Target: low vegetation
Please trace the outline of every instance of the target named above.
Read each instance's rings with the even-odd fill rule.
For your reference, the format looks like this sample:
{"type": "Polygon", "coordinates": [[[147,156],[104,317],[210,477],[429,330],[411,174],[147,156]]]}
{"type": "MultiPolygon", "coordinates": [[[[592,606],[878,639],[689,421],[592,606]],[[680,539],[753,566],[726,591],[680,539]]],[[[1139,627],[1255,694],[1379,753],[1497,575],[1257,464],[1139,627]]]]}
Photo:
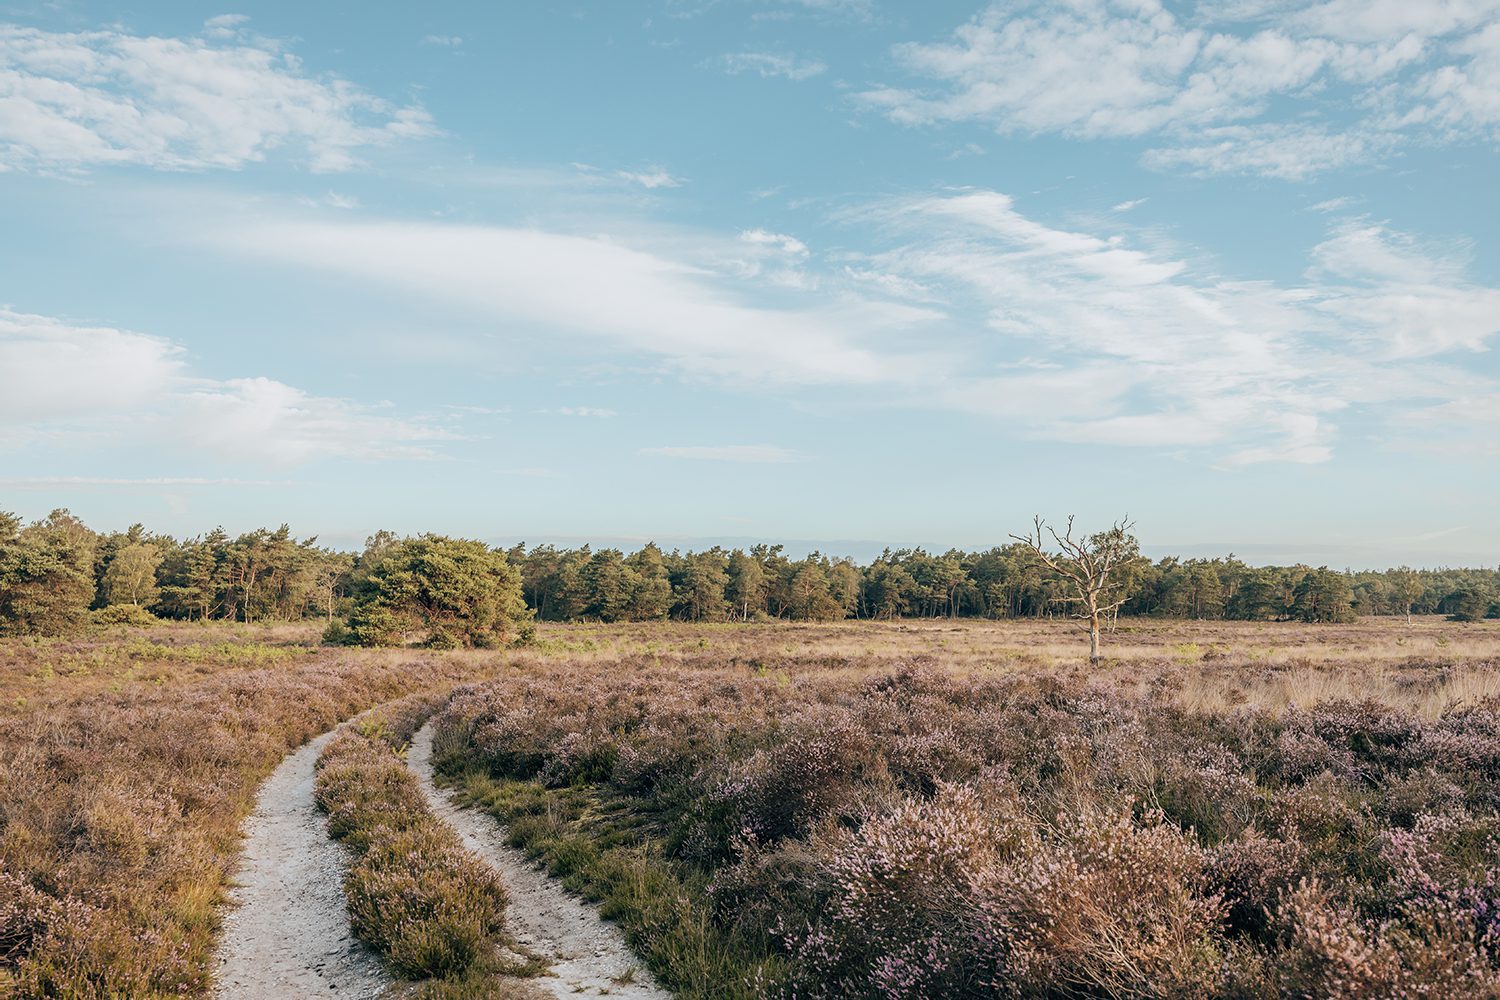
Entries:
{"type": "Polygon", "coordinates": [[[1494,698],[1494,647],[1478,662],[1412,655],[1365,674],[1364,698],[1328,698],[1311,678],[1361,665],[1257,664],[1241,652],[1194,648],[1190,660],[1166,645],[1161,658],[1112,663],[1101,671],[965,666],[913,650],[903,663],[863,656],[642,657],[552,665],[543,677],[519,671],[461,693],[439,719],[439,760],[456,781],[509,822],[514,836],[579,887],[603,899],[658,977],[685,996],[910,997],[953,996],[1474,996],[1500,993],[1500,699],[1494,698]],[[1303,690],[1277,697],[1298,676],[1303,690]]]}
{"type": "Polygon", "coordinates": [[[154,632],[81,640],[6,640],[0,643],[0,853],[0,992],[30,997],[162,997],[203,995],[209,984],[220,906],[239,851],[238,828],[252,806],[257,785],[292,748],[359,711],[414,691],[449,688],[457,681],[483,675],[489,664],[427,654],[316,650],[304,628],[297,645],[273,630],[158,626],[154,632]]]}
{"type": "MultiPolygon", "coordinates": [[[[1495,860],[1500,635],[1493,624],[1388,618],[1319,625],[1121,619],[1098,671],[1085,670],[1075,630],[1063,620],[539,625],[531,646],[501,650],[415,651],[319,647],[320,623],[117,625],[85,638],[0,641],[0,996],[165,997],[206,995],[221,903],[258,784],[294,746],[375,705],[488,677],[453,703],[438,750],[468,792],[511,821],[512,834],[620,920],[643,957],[675,989],[696,996],[878,992],[919,950],[932,993],[985,994],[991,974],[1052,994],[1128,993],[1164,961],[1187,991],[1385,996],[1404,983],[1414,995],[1482,995],[1492,981],[1489,868],[1495,860]],[[1129,945],[1134,964],[1118,965],[1099,942],[1129,945]],[[1016,933],[1063,913],[1051,938],[1016,933]],[[970,828],[986,831],[983,845],[955,838],[970,828]]],[[[391,717],[361,737],[388,777],[406,779],[392,750],[414,722],[391,717]]],[[[430,996],[483,996],[472,981],[425,980],[430,996]]]]}
{"type": "Polygon", "coordinates": [[[461,845],[456,834],[430,813],[417,782],[401,759],[402,750],[438,702],[418,695],[363,717],[332,739],[317,764],[316,798],[328,815],[329,831],[357,856],[344,881],[354,932],[375,947],[401,977],[424,982],[422,993],[443,997],[534,996],[535,992],[513,981],[516,976],[539,971],[543,963],[520,955],[505,930],[506,891],[495,871],[461,845]]]}

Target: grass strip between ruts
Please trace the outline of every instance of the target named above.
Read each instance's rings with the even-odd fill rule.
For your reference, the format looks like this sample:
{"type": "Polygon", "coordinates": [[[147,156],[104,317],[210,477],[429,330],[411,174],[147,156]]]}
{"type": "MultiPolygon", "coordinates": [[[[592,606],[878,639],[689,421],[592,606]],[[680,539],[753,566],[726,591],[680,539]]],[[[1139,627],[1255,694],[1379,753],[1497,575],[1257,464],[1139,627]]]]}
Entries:
{"type": "Polygon", "coordinates": [[[764,995],[766,987],[779,979],[781,960],[760,944],[723,929],[711,919],[711,901],[704,885],[666,862],[629,810],[608,805],[593,788],[581,787],[549,789],[536,782],[496,778],[449,755],[438,761],[438,780],[456,790],[465,803],[482,808],[506,825],[510,843],[543,862],[565,887],[599,904],[601,915],[619,924],[630,946],[662,984],[679,997],[695,1000],[747,1000],[764,995]]]}
{"type": "Polygon", "coordinates": [[[520,953],[505,929],[506,892],[496,871],[463,847],[456,833],[429,811],[418,782],[401,759],[412,735],[436,706],[431,698],[410,698],[371,713],[351,724],[331,741],[318,761],[316,800],[327,813],[330,834],[351,849],[356,857],[343,882],[354,932],[378,950],[398,975],[421,984],[414,995],[431,1000],[518,1000],[539,995],[526,978],[545,970],[543,961],[520,953]]]}

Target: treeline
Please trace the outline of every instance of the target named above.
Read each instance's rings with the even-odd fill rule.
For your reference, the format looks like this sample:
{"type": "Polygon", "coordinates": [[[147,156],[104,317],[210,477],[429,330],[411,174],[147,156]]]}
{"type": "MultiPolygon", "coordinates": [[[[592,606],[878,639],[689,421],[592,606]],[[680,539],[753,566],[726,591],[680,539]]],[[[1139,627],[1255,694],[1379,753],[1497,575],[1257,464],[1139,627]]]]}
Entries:
{"type": "MultiPolygon", "coordinates": [[[[903,617],[1035,617],[1066,613],[1064,584],[1024,545],[1010,544],[979,552],[890,550],[866,565],[817,553],[794,560],[778,545],[696,552],[665,551],[650,543],[637,551],[521,545],[505,550],[435,535],[405,540],[389,532],[376,533],[358,554],[318,546],[315,538],[297,539],[286,525],[231,536],[222,530],[182,540],[134,526],[125,532],[96,533],[64,509],[30,525],[0,511],[0,634],[63,634],[94,621],[129,620],[143,615],[182,620],[286,621],[323,617],[336,641],[377,642],[413,627],[429,630],[440,643],[486,644],[529,616],[550,621],[893,619],[903,617]],[[459,623],[475,617],[490,623],[477,631],[459,623]]],[[[1215,619],[1337,621],[1360,615],[1443,614],[1462,619],[1500,616],[1500,571],[1463,569],[1339,572],[1321,566],[1253,567],[1233,558],[1136,560],[1121,578],[1127,601],[1119,614],[1215,619]]]]}
{"type": "MultiPolygon", "coordinates": [[[[1025,545],[1016,543],[977,552],[951,550],[940,555],[920,549],[888,550],[867,565],[815,553],[793,561],[779,544],[692,553],[664,552],[652,543],[629,556],[616,549],[513,547],[506,555],[520,569],[527,604],[543,620],[644,620],[666,617],[694,620],[777,618],[799,620],[920,617],[1038,617],[1065,612],[1066,585],[1025,545]]],[[[1254,567],[1230,558],[1137,560],[1123,571],[1119,585],[1129,597],[1119,614],[1210,619],[1338,621],[1361,615],[1444,614],[1466,619],[1500,615],[1500,570],[1443,569],[1346,572],[1311,566],[1254,567]]]]}
{"type": "Polygon", "coordinates": [[[358,560],[355,555],[316,546],[316,539],[295,539],[286,525],[230,536],[221,529],[182,541],[135,526],[124,532],[96,533],[66,510],[56,510],[46,518],[26,526],[14,515],[0,511],[0,634],[65,634],[93,620],[128,620],[148,613],[161,618],[189,620],[287,621],[322,615],[332,619],[347,596],[358,560]]]}

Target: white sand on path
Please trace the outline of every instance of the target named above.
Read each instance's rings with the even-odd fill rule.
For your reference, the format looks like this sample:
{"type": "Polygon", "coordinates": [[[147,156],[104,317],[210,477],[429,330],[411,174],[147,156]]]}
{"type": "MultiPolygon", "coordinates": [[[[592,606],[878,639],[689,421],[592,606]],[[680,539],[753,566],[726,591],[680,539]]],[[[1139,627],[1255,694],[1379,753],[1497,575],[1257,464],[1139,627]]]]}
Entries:
{"type": "Polygon", "coordinates": [[[535,986],[556,997],[605,996],[635,1000],[655,1000],[672,996],[658,985],[627,946],[618,927],[602,919],[595,907],[571,894],[528,859],[524,852],[507,845],[505,828],[497,819],[480,811],[459,806],[433,785],[431,761],[432,728],[430,723],[416,734],[405,760],[419,779],[431,810],[458,832],[465,846],[499,871],[510,899],[506,917],[511,932],[518,942],[552,962],[552,975],[531,980],[535,986]]]}
{"type": "Polygon", "coordinates": [[[379,995],[392,981],[377,954],[352,934],[341,882],[349,861],[348,851],[328,836],[324,814],[316,806],[313,787],[315,761],[333,734],[328,732],[289,755],[260,788],[255,811],[247,821],[241,866],[231,898],[235,907],[226,914],[219,953],[215,996],[229,1000],[278,1000],[301,997],[362,1000],[379,995]]]}

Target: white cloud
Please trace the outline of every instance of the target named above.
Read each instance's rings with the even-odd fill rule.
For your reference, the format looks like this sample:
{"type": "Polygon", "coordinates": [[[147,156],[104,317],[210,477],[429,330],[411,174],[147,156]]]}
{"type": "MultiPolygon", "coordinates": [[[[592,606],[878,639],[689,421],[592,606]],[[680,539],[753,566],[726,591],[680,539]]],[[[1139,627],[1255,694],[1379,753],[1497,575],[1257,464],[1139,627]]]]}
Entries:
{"type": "Polygon", "coordinates": [[[1453,45],[1454,52],[1468,58],[1460,64],[1440,66],[1424,76],[1417,85],[1418,104],[1402,119],[1402,124],[1417,123],[1462,136],[1476,134],[1494,138],[1500,123],[1500,23],[1495,23],[1453,45]]]}
{"type": "Polygon", "coordinates": [[[1352,420],[1395,426],[1403,413],[1446,399],[1497,391],[1490,379],[1464,373],[1464,353],[1484,349],[1500,335],[1500,291],[1468,277],[1464,246],[1423,244],[1370,220],[1337,223],[1308,254],[1305,276],[1292,283],[1235,279],[1214,265],[1113,233],[1061,228],[1028,216],[1004,193],[968,190],[874,205],[846,217],[881,233],[877,251],[860,254],[845,251],[798,286],[781,278],[787,256],[802,267],[796,238],[764,230],[726,240],[681,230],[650,229],[586,236],[535,229],[261,216],[216,221],[199,237],[236,252],[351,276],[384,293],[404,291],[442,308],[475,315],[517,339],[606,364],[643,356],[692,378],[710,376],[742,391],[761,385],[822,385],[885,406],[949,409],[1002,420],[1008,432],[1059,441],[1185,449],[1229,468],[1267,461],[1318,462],[1332,455],[1342,425],[1352,420]]]}
{"type": "Polygon", "coordinates": [[[438,426],[396,417],[344,399],[317,396],[268,378],[250,378],[222,381],[193,377],[182,362],[180,350],[162,338],[105,327],[77,327],[52,318],[0,309],[0,425],[29,430],[46,427],[63,436],[86,433],[109,439],[128,427],[131,435],[121,441],[154,440],[162,446],[185,444],[221,456],[281,465],[296,464],[318,458],[356,458],[425,457],[433,454],[431,443],[454,437],[438,426]]]}
{"type": "Polygon", "coordinates": [[[617,415],[616,411],[608,408],[581,406],[565,406],[558,408],[557,412],[562,415],[589,418],[610,418],[617,415]]]}
{"type": "Polygon", "coordinates": [[[159,338],[111,328],[70,326],[56,319],[0,308],[0,423],[20,423],[59,416],[118,413],[147,404],[171,387],[182,366],[177,347],[159,338]]]}
{"type": "Polygon", "coordinates": [[[1357,0],[1329,0],[1297,9],[1301,4],[1290,5],[1288,16],[1291,23],[1302,30],[1331,38],[1374,43],[1387,38],[1411,36],[1424,40],[1472,29],[1500,16],[1500,3],[1495,0],[1357,0]]]}
{"type": "Polygon", "coordinates": [[[722,445],[718,446],[664,446],[639,449],[641,454],[679,459],[744,463],[786,463],[798,461],[803,457],[796,451],[772,445],[722,445]]]}
{"type": "Polygon", "coordinates": [[[1144,197],[1142,198],[1134,199],[1121,202],[1113,206],[1111,210],[1117,213],[1121,213],[1128,212],[1150,200],[1144,197]]]}
{"type": "Polygon", "coordinates": [[[805,243],[793,236],[771,232],[758,228],[741,232],[739,239],[749,244],[769,247],[793,257],[806,257],[810,253],[805,243]]]}
{"type": "Polygon", "coordinates": [[[1341,228],[1313,251],[1313,277],[1325,276],[1336,280],[1316,306],[1346,327],[1359,332],[1381,357],[1396,358],[1424,357],[1457,350],[1480,351],[1500,332],[1500,290],[1468,282],[1461,261],[1421,249],[1412,240],[1376,224],[1358,223],[1341,228]]]}
{"type": "Polygon", "coordinates": [[[1024,368],[941,381],[931,399],[937,404],[998,417],[1037,436],[1068,441],[1207,449],[1229,467],[1274,460],[1310,463],[1330,458],[1340,415],[1357,407],[1399,424],[1399,414],[1461,391],[1484,391],[1454,367],[1411,368],[1412,360],[1481,349],[1500,334],[1500,291],[1467,280],[1459,255],[1439,253],[1372,223],[1337,229],[1312,252],[1306,283],[1291,286],[1230,280],[1160,254],[1130,248],[1118,240],[1052,228],[1020,215],[1011,199],[994,192],[975,191],[890,205],[874,214],[905,241],[867,260],[872,270],[916,283],[960,312],[965,299],[986,314],[994,337],[990,355],[1038,358],[1024,368]]]}
{"type": "Polygon", "coordinates": [[[681,178],[676,177],[661,167],[650,167],[640,171],[616,171],[617,177],[640,185],[648,189],[671,188],[681,187],[684,182],[681,178]]]}
{"type": "Polygon", "coordinates": [[[324,203],[331,207],[346,210],[358,209],[361,203],[357,197],[338,193],[330,190],[324,197],[324,203]]]}
{"type": "Polygon", "coordinates": [[[716,66],[729,74],[756,73],[763,77],[782,77],[795,81],[802,81],[826,72],[827,66],[822,61],[802,59],[794,55],[765,52],[741,52],[724,54],[715,61],[716,66]]]}
{"type": "Polygon", "coordinates": [[[1067,3],[996,3],[955,31],[950,42],[899,44],[894,55],[911,73],[932,83],[929,87],[880,86],[858,95],[863,103],[906,125],[976,120],[1007,134],[1057,133],[1079,139],[1154,137],[1163,144],[1146,155],[1147,166],[1202,172],[1248,172],[1294,180],[1383,155],[1409,138],[1494,137],[1500,111],[1500,5],[1484,0],[1419,5],[1398,0],[1338,0],[1308,10],[1201,4],[1177,12],[1156,0],[1071,0],[1067,3]],[[1299,120],[1285,120],[1287,107],[1299,120]]]}
{"type": "Polygon", "coordinates": [[[423,38],[423,44],[433,46],[456,48],[462,46],[464,40],[462,36],[454,35],[449,35],[429,34],[423,38]]]}
{"type": "Polygon", "coordinates": [[[439,428],[386,415],[344,399],[317,396],[268,378],[243,378],[207,384],[186,391],[181,398],[182,430],[188,443],[226,450],[263,463],[289,465],[330,458],[381,459],[431,457],[433,442],[453,439],[454,435],[439,428]]]}
{"type": "Polygon", "coordinates": [[[1148,150],[1141,161],[1148,167],[1161,170],[1181,169],[1199,175],[1235,173],[1260,175],[1294,181],[1304,180],[1319,174],[1369,160],[1393,147],[1394,137],[1388,133],[1345,131],[1341,132],[1299,125],[1266,124],[1250,126],[1228,126],[1201,130],[1196,136],[1173,146],[1148,150]]]}
{"type": "Polygon", "coordinates": [[[475,311],[522,331],[564,331],[594,344],[654,354],[686,372],[758,382],[870,384],[904,380],[932,367],[931,360],[908,352],[880,352],[866,341],[933,322],[937,315],[928,310],[848,296],[829,296],[780,308],[749,304],[725,274],[707,267],[717,254],[731,274],[743,274],[742,244],[667,248],[671,253],[635,247],[624,240],[515,228],[428,223],[368,223],[259,217],[214,226],[199,237],[233,250],[284,262],[353,275],[383,289],[406,289],[448,309],[475,311]]]}
{"type": "Polygon", "coordinates": [[[1353,206],[1357,201],[1353,198],[1346,195],[1320,201],[1310,206],[1310,210],[1322,213],[1333,213],[1342,211],[1353,206]]]}
{"type": "Polygon", "coordinates": [[[429,115],[418,105],[397,106],[337,77],[308,75],[298,59],[268,41],[241,39],[242,16],[230,15],[212,19],[205,27],[206,38],[168,38],[132,35],[118,30],[60,33],[0,24],[0,169],[74,171],[109,165],[134,165],[176,170],[235,168],[264,160],[274,151],[288,151],[316,170],[343,170],[355,165],[360,150],[435,133],[429,115]]]}
{"type": "Polygon", "coordinates": [[[229,39],[237,37],[243,30],[250,19],[247,15],[237,14],[224,14],[210,18],[204,22],[204,28],[203,33],[206,37],[218,39],[229,39]]]}

